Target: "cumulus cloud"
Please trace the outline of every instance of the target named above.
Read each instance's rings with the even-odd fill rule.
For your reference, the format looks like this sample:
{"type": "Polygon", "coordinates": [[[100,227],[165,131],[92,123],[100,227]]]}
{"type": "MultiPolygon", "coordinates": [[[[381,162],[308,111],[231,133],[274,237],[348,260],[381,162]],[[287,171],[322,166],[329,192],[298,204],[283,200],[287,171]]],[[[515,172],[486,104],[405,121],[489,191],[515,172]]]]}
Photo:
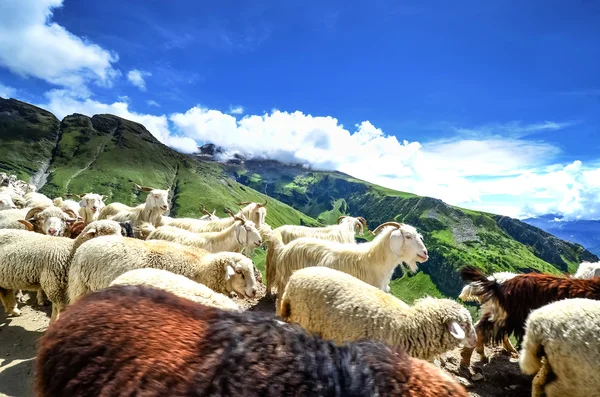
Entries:
{"type": "Polygon", "coordinates": [[[105,104],[89,98],[80,98],[65,90],[53,90],[46,93],[47,103],[36,105],[48,110],[53,113],[60,119],[70,114],[77,113],[83,114],[91,117],[96,114],[106,113],[111,114],[142,124],[161,142],[181,152],[190,153],[197,151],[197,146],[195,141],[188,137],[183,137],[172,134],[169,129],[168,118],[164,115],[154,115],[137,113],[129,110],[129,104],[126,102],[115,102],[111,104],[105,104]]]}
{"type": "Polygon", "coordinates": [[[1,82],[0,85],[0,97],[5,98],[12,98],[16,96],[17,90],[11,87],[4,85],[1,82]]]}
{"type": "Polygon", "coordinates": [[[153,100],[146,100],[146,104],[149,106],[158,107],[160,107],[160,104],[157,102],[153,100]]]}
{"type": "Polygon", "coordinates": [[[118,55],[73,34],[51,20],[55,9],[63,6],[63,0],[20,0],[18,1],[0,1],[0,64],[19,76],[38,78],[52,84],[71,88],[80,92],[86,92],[86,83],[93,82],[102,86],[110,86],[113,79],[120,73],[111,66],[118,60],[118,55]]]}
{"type": "Polygon", "coordinates": [[[145,75],[147,77],[153,75],[149,72],[142,71],[135,69],[132,70],[127,73],[127,78],[129,82],[133,85],[137,87],[142,91],[146,91],[146,84],[144,79],[145,75]]]}
{"type": "Polygon", "coordinates": [[[244,108],[241,106],[230,106],[229,113],[229,114],[240,115],[244,113],[244,108]]]}
{"type": "MultiPolygon", "coordinates": [[[[367,120],[349,130],[332,117],[317,117],[297,111],[292,113],[277,111],[262,115],[248,115],[240,119],[217,110],[195,107],[186,112],[171,115],[170,119],[177,130],[201,143],[212,142],[230,149],[232,153],[241,153],[249,157],[277,159],[284,162],[297,163],[324,170],[338,170],[367,181],[391,188],[439,198],[451,204],[473,207],[514,216],[523,215],[523,202],[536,203],[546,199],[544,194],[558,201],[563,200],[560,189],[549,189],[556,181],[551,175],[539,183],[548,185],[548,191],[532,191],[527,179],[532,171],[546,176],[558,171],[556,166],[548,168],[549,161],[560,153],[559,149],[547,143],[511,137],[501,139],[493,134],[488,137],[465,137],[460,134],[455,139],[426,143],[410,142],[388,135],[367,120]],[[525,201],[511,202],[510,198],[520,194],[525,201]],[[488,204],[500,196],[504,197],[489,208],[488,204]]],[[[546,129],[562,128],[560,123],[545,122],[531,125],[518,125],[521,131],[537,131],[546,129]]],[[[573,209],[574,203],[572,199],[566,205],[573,209]]]]}

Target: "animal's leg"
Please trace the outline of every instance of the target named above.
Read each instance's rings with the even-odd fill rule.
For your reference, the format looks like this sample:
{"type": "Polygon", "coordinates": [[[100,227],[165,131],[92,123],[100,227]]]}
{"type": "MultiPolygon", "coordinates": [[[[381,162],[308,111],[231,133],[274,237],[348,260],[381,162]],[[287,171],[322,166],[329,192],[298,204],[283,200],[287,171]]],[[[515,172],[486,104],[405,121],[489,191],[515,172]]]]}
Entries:
{"type": "Polygon", "coordinates": [[[0,299],[8,316],[20,316],[21,312],[17,307],[17,303],[14,290],[5,289],[0,287],[0,299]]]}

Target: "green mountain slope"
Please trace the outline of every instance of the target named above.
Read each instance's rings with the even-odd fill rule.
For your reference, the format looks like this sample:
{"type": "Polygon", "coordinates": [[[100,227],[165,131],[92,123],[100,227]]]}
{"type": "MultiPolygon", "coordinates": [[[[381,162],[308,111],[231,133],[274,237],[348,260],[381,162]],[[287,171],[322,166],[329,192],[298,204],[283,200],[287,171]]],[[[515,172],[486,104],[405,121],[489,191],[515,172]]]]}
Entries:
{"type": "MultiPolygon", "coordinates": [[[[334,223],[340,214],[362,215],[368,219],[370,228],[391,220],[409,223],[417,227],[424,235],[431,259],[414,275],[404,275],[399,268],[391,285],[393,294],[409,301],[427,294],[435,296],[457,296],[462,286],[456,272],[463,264],[474,264],[487,270],[540,271],[554,272],[572,271],[581,260],[599,260],[596,256],[577,245],[560,240],[536,228],[510,218],[453,207],[438,200],[383,188],[337,172],[318,172],[273,161],[244,161],[239,164],[219,163],[204,157],[182,155],[160,143],[141,125],[110,115],[83,116],[75,114],[60,121],[46,111],[16,100],[0,99],[0,171],[17,173],[21,179],[30,180],[51,197],[92,191],[107,195],[107,202],[118,201],[128,204],[136,204],[145,201],[145,194],[137,191],[133,183],[171,190],[172,216],[200,216],[199,202],[225,216],[224,207],[234,208],[237,201],[263,201],[269,195],[267,222],[274,227],[284,224],[301,224],[314,225],[334,223]]],[[[254,258],[259,268],[263,268],[264,252],[258,251],[254,258]]]]}
{"type": "Polygon", "coordinates": [[[402,277],[402,273],[397,269],[392,288],[398,294],[404,294],[408,299],[427,293],[433,295],[458,296],[463,285],[457,276],[457,269],[466,264],[472,264],[489,271],[516,271],[521,272],[540,271],[554,273],[573,271],[582,260],[596,261],[597,257],[579,245],[563,241],[537,228],[511,218],[449,206],[440,200],[392,190],[368,183],[338,172],[325,172],[311,171],[299,166],[285,165],[275,161],[261,161],[247,160],[242,165],[231,164],[226,167],[237,181],[267,194],[304,212],[320,221],[331,221],[342,213],[365,216],[371,229],[386,221],[393,220],[412,224],[422,232],[430,254],[430,260],[420,266],[421,271],[413,276],[402,277]]]}
{"type": "MultiPolygon", "coordinates": [[[[265,196],[250,188],[238,183],[227,175],[219,164],[199,163],[190,157],[179,154],[157,141],[142,125],[110,115],[97,115],[91,118],[76,114],[67,117],[61,122],[48,112],[25,103],[14,100],[4,100],[0,98],[0,140],[1,154],[11,153],[10,162],[0,158],[0,171],[17,172],[26,180],[39,171],[43,164],[49,164],[46,183],[39,190],[51,197],[63,196],[67,193],[83,193],[91,191],[107,195],[107,202],[118,201],[127,204],[137,204],[144,201],[146,195],[137,191],[133,183],[165,189],[169,188],[173,192],[171,216],[201,216],[199,202],[211,209],[216,208],[219,216],[225,216],[223,209],[227,207],[236,208],[235,203],[239,201],[264,201],[265,196]],[[18,118],[14,114],[26,116],[18,118]]],[[[318,224],[315,220],[288,206],[272,199],[268,206],[267,222],[275,226],[288,223],[318,224]]]]}

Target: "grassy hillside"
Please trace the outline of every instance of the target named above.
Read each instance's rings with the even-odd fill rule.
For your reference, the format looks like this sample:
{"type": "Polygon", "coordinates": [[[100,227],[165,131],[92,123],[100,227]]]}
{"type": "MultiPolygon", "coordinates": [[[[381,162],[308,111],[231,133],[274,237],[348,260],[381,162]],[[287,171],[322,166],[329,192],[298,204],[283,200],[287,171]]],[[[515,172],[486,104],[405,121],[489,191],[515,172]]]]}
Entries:
{"type": "MultiPolygon", "coordinates": [[[[241,164],[223,164],[201,158],[181,155],[157,141],[143,126],[111,115],[84,116],[75,114],[67,117],[61,122],[48,112],[22,102],[0,99],[0,171],[16,172],[21,179],[36,181],[42,192],[54,197],[93,191],[107,196],[107,202],[119,201],[128,204],[136,204],[145,201],[145,195],[135,188],[134,183],[171,190],[171,216],[201,216],[200,203],[224,217],[224,207],[235,209],[237,201],[264,201],[266,192],[269,197],[267,221],[273,228],[285,224],[332,224],[340,214],[362,215],[367,219],[371,229],[386,221],[394,220],[412,224],[422,232],[430,254],[430,261],[421,265],[419,273],[405,275],[399,267],[390,288],[395,295],[409,302],[425,294],[456,297],[462,286],[456,271],[465,264],[474,264],[488,271],[542,271],[556,273],[573,270],[581,260],[599,260],[578,245],[565,242],[534,227],[510,218],[453,207],[438,200],[384,188],[335,172],[317,172],[272,161],[246,161],[241,164]]],[[[258,250],[253,259],[263,271],[265,252],[258,250]]],[[[361,240],[370,240],[371,236],[361,236],[361,240]]]]}
{"type": "Polygon", "coordinates": [[[439,200],[396,191],[371,184],[338,172],[319,172],[271,161],[247,161],[242,165],[227,165],[229,172],[238,181],[259,191],[263,191],[319,220],[331,222],[341,213],[365,216],[371,229],[386,221],[393,220],[414,225],[423,235],[430,254],[430,260],[420,266],[421,271],[414,275],[404,275],[400,270],[396,271],[392,288],[394,293],[410,300],[427,293],[436,296],[457,296],[463,286],[457,275],[457,269],[467,264],[475,265],[488,272],[501,271],[529,272],[534,271],[557,273],[573,271],[582,260],[597,260],[595,256],[578,245],[563,241],[541,230],[514,219],[450,206],[439,200]]]}

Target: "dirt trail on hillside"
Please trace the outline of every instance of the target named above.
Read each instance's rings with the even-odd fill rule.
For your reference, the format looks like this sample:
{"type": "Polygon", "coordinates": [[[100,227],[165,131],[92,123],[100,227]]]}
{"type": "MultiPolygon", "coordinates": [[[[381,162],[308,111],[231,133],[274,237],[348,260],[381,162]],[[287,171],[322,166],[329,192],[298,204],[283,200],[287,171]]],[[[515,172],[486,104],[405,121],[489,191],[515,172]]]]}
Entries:
{"type": "MultiPolygon", "coordinates": [[[[0,313],[0,397],[33,397],[32,384],[34,377],[34,361],[36,350],[36,342],[48,326],[50,313],[48,307],[43,308],[25,305],[21,305],[22,316],[18,317],[12,317],[6,318],[4,312],[0,313]]],[[[531,393],[531,377],[525,376],[520,373],[517,360],[501,353],[500,349],[488,349],[487,352],[490,356],[490,363],[485,365],[479,363],[478,355],[474,352],[472,362],[472,372],[483,373],[484,379],[472,382],[467,379],[470,375],[460,373],[458,366],[460,359],[460,349],[456,349],[447,354],[445,363],[440,365],[454,375],[462,384],[466,386],[470,397],[529,397],[531,393]]],[[[274,312],[274,300],[264,298],[247,303],[253,304],[247,309],[253,311],[265,311],[274,312]]]]}

